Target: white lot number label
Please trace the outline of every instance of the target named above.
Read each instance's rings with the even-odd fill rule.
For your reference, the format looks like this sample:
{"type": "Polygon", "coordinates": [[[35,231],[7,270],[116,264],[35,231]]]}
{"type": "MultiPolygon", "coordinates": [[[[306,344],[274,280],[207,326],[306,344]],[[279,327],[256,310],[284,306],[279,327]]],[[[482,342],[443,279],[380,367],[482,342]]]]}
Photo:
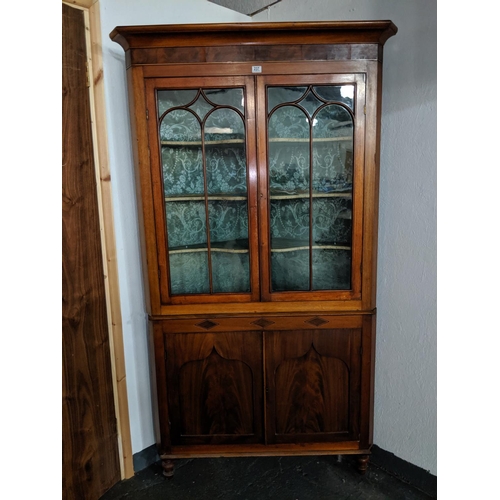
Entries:
{"type": "Polygon", "coordinates": [[[262,66],[252,66],[252,73],[262,73],[262,66]]]}

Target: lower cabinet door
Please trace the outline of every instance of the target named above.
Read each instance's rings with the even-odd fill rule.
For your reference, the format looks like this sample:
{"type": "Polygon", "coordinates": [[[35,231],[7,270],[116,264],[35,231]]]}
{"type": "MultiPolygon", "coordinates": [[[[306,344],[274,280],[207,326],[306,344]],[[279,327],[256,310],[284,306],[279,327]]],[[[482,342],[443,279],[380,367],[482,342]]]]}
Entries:
{"type": "Polygon", "coordinates": [[[247,331],[224,333],[189,333],[165,335],[167,388],[170,425],[170,436],[172,444],[208,444],[259,443],[263,441],[262,420],[263,409],[262,404],[263,383],[262,378],[262,332],[247,331]]]}
{"type": "Polygon", "coordinates": [[[266,370],[266,434],[268,443],[287,443],[328,442],[350,440],[358,440],[360,435],[361,351],[361,329],[327,329],[265,332],[266,370]]]}

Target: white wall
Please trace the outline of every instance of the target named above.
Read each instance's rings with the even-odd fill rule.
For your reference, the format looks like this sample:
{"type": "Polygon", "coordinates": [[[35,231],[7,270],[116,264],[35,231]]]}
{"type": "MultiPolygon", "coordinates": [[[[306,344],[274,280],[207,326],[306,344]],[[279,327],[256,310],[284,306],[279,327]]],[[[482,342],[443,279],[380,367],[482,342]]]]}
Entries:
{"type": "Polygon", "coordinates": [[[152,414],[147,343],[147,316],[145,312],[138,229],[138,215],[136,199],[126,82],[125,55],[123,49],[109,38],[109,33],[117,26],[127,25],[226,22],[239,22],[250,21],[249,17],[203,0],[100,0],[105,94],[114,213],[124,341],[132,446],[134,454],[155,443],[152,414]]]}
{"type": "Polygon", "coordinates": [[[437,21],[435,0],[288,0],[284,1],[254,17],[255,21],[286,21],[390,19],[398,26],[399,32],[386,43],[384,50],[379,242],[378,258],[377,337],[375,401],[374,444],[437,475],[436,332],[436,74],[437,21]]]}
{"type": "MultiPolygon", "coordinates": [[[[385,46],[381,161],[378,303],[377,327],[378,331],[375,400],[375,444],[412,463],[436,473],[436,165],[436,8],[434,0],[405,1],[397,0],[285,0],[252,19],[276,21],[372,19],[391,19],[400,30],[385,46]]],[[[250,18],[203,0],[100,0],[107,116],[120,284],[133,453],[140,451],[154,443],[150,395],[146,324],[140,264],[136,207],[123,49],[109,39],[109,34],[116,25],[206,22],[243,22],[250,18]]]]}

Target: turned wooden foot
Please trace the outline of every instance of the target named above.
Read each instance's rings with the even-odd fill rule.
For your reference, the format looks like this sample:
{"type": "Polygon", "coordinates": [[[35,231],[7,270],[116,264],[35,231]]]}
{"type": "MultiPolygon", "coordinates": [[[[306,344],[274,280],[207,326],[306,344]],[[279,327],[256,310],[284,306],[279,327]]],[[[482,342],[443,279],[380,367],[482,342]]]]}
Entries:
{"type": "Polygon", "coordinates": [[[162,461],[163,475],[168,478],[166,479],[170,479],[173,477],[174,473],[174,461],[170,459],[164,459],[162,461]]]}
{"type": "Polygon", "coordinates": [[[365,474],[368,467],[369,457],[369,455],[359,455],[357,458],[357,467],[359,472],[364,475],[365,474]]]}

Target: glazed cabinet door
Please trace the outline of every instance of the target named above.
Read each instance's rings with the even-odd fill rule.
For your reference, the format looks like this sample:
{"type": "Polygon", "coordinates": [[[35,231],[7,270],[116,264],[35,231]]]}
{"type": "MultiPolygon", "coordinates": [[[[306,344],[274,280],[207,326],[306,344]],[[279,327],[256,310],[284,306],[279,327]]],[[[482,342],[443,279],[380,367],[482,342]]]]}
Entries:
{"type": "MultiPolygon", "coordinates": [[[[262,442],[262,338],[260,332],[226,332],[224,333],[191,333],[165,334],[165,355],[166,393],[168,393],[168,408],[170,424],[170,438],[172,444],[218,444],[257,443],[262,442]]],[[[166,398],[164,392],[160,397],[166,398]]]]}
{"type": "Polygon", "coordinates": [[[335,300],[360,299],[361,277],[364,146],[364,124],[365,84],[363,74],[333,74],[308,76],[263,76],[258,81],[258,102],[260,186],[259,190],[261,239],[266,250],[261,253],[262,295],[265,300],[335,300]]]}
{"type": "Polygon", "coordinates": [[[353,328],[297,330],[266,332],[266,398],[267,404],[266,433],[267,443],[335,442],[360,439],[361,360],[361,329],[353,328]]]}
{"type": "Polygon", "coordinates": [[[253,78],[239,77],[149,79],[146,84],[149,136],[151,160],[151,184],[153,192],[155,242],[158,258],[158,282],[152,285],[158,287],[161,304],[178,304],[251,301],[259,299],[258,252],[256,194],[254,84],[253,78]]]}

